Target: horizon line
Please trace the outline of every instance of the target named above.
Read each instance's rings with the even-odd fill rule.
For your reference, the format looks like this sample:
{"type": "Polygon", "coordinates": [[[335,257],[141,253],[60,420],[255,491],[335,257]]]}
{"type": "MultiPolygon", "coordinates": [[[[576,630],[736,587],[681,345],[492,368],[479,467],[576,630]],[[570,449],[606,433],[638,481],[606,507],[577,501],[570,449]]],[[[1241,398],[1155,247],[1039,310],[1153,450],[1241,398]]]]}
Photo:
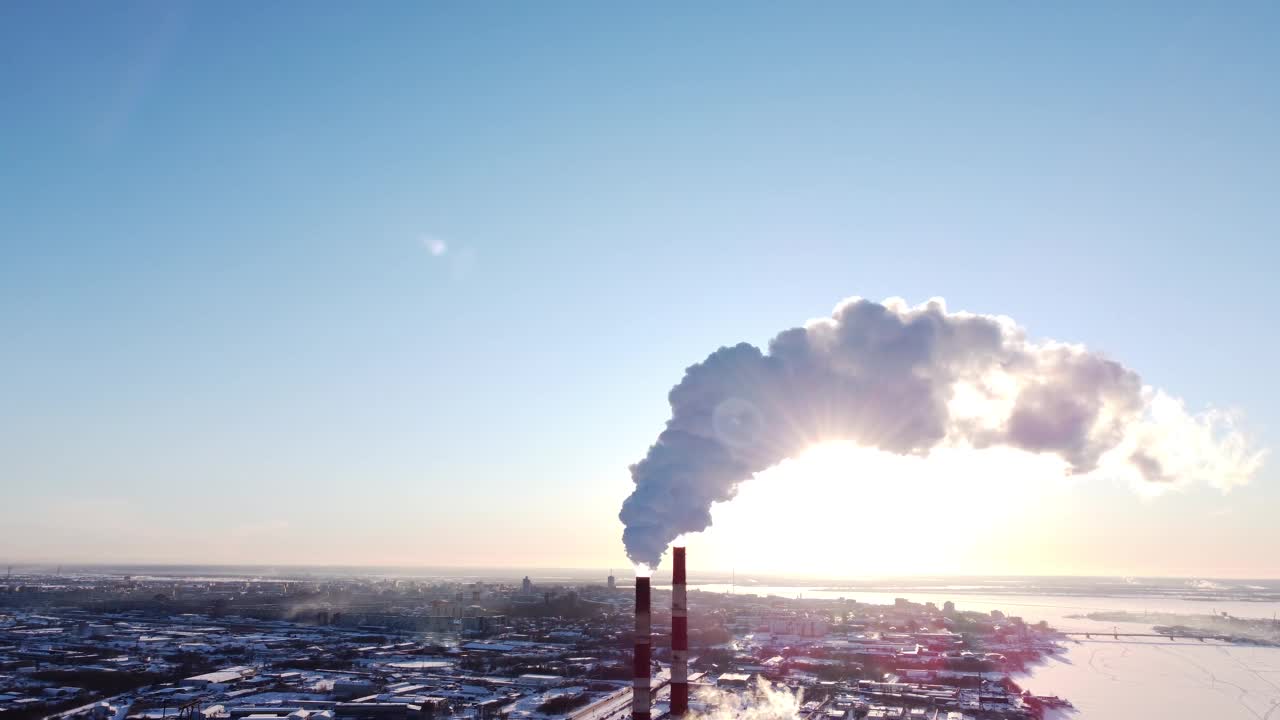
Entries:
{"type": "MultiPolygon", "coordinates": [[[[21,561],[6,561],[0,564],[13,569],[35,567],[100,568],[123,567],[152,568],[228,568],[266,570],[347,570],[351,571],[402,570],[432,570],[455,571],[471,570],[532,572],[537,571],[615,572],[616,567],[571,565],[567,566],[434,564],[360,564],[291,562],[287,563],[265,563],[138,561],[25,560],[21,561]]],[[[1223,576],[1198,574],[1176,575],[1092,574],[980,573],[950,573],[944,572],[924,573],[848,575],[824,575],[770,571],[722,569],[702,569],[696,573],[713,575],[748,574],[771,578],[815,581],[866,581],[879,580],[980,578],[989,579],[1074,579],[1201,580],[1246,581],[1251,580],[1273,582],[1280,581],[1280,576],[1223,576]]],[[[621,576],[634,575],[624,571],[621,576]]]]}

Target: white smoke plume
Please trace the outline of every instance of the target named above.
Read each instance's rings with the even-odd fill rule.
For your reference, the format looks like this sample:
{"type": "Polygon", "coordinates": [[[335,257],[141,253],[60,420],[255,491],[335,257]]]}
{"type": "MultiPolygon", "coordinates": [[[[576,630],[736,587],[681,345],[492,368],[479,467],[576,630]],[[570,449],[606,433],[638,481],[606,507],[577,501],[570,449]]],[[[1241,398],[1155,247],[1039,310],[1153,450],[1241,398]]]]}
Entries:
{"type": "Polygon", "coordinates": [[[732,499],[740,482],[824,440],[841,440],[896,453],[922,455],[941,445],[981,448],[999,446],[1057,455],[1075,475],[1100,470],[1151,487],[1203,482],[1224,490],[1247,482],[1261,465],[1266,452],[1252,449],[1227,412],[1190,413],[1177,398],[1143,384],[1136,372],[1080,345],[1033,341],[1009,318],[948,311],[940,298],[912,308],[898,298],[879,303],[855,297],[838,304],[831,317],[779,333],[765,351],[746,343],[721,348],[691,368],[669,394],[672,416],[646,456],[630,468],[635,487],[621,509],[626,551],[635,563],[656,567],[670,542],[680,535],[709,528],[712,504],[732,499]]]}
{"type": "Polygon", "coordinates": [[[698,692],[690,716],[702,720],[794,720],[800,717],[800,709],[803,702],[803,689],[794,693],[783,685],[776,689],[762,678],[757,678],[757,685],[753,692],[732,693],[714,688],[704,688],[698,692]]]}

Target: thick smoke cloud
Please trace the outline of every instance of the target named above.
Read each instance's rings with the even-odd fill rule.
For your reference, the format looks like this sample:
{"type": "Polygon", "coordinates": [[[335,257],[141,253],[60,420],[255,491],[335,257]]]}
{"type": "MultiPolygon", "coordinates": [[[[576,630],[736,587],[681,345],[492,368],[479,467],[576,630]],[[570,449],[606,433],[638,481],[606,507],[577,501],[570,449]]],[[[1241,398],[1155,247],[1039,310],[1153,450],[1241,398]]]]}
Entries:
{"type": "Polygon", "coordinates": [[[747,343],[721,348],[693,367],[668,395],[673,414],[647,455],[630,469],[636,487],[620,511],[627,554],[637,563],[656,567],[671,540],[710,526],[712,504],[732,499],[740,482],[824,440],[844,440],[894,453],[924,455],[939,445],[1004,446],[1061,457],[1069,473],[1083,474],[1100,469],[1144,483],[1177,484],[1200,481],[1225,489],[1246,482],[1261,465],[1264,453],[1251,450],[1225,413],[1190,415],[1176,399],[1144,385],[1136,372],[1078,345],[1032,341],[1009,318],[948,312],[939,298],[913,308],[896,299],[880,303],[854,298],[837,305],[832,317],[779,333],[765,352],[747,343]]]}

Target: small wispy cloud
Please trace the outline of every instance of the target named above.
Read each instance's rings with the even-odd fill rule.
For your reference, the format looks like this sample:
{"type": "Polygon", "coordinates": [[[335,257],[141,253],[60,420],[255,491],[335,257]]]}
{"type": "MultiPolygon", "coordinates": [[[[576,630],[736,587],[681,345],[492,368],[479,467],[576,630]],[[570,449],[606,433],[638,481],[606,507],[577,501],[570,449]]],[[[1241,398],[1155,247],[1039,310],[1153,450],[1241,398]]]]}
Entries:
{"type": "Polygon", "coordinates": [[[431,235],[424,235],[419,240],[432,256],[439,257],[446,255],[449,249],[447,241],[442,238],[431,235]]]}

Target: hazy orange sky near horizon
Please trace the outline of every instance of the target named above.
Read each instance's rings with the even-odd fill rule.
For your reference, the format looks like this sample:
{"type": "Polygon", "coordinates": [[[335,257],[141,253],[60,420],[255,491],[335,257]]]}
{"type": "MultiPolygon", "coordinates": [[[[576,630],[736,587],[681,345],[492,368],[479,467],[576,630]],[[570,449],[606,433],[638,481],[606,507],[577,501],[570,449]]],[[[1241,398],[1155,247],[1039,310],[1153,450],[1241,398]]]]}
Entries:
{"type": "MultiPolygon", "coordinates": [[[[1278,575],[1270,552],[1223,554],[1221,547],[1251,548],[1253,530],[1243,527],[1219,535],[1220,547],[1209,546],[1193,534],[1176,534],[1177,517],[1192,513],[1230,523],[1234,507],[1249,485],[1226,495],[1198,486],[1146,498],[1124,484],[1097,477],[1065,478],[1052,459],[1013,451],[936,451],[927,460],[832,444],[785,463],[744,484],[734,502],[715,506],[713,528],[684,538],[695,571],[831,578],[937,575],[999,575],[1266,578],[1278,575]]],[[[543,510],[511,514],[508,508],[460,507],[454,518],[414,527],[411,508],[384,508],[362,520],[359,513],[317,514],[313,524],[283,518],[229,526],[183,536],[168,522],[150,522],[123,503],[65,504],[61,514],[73,523],[53,537],[46,531],[31,534],[33,554],[9,556],[12,562],[57,562],[437,567],[613,568],[618,575],[629,575],[631,565],[622,555],[606,486],[584,486],[580,499],[599,503],[594,511],[570,510],[571,523],[543,510]],[[88,553],[73,550],[86,544],[99,549],[88,553]],[[496,516],[510,520],[495,528],[496,516]]]]}

